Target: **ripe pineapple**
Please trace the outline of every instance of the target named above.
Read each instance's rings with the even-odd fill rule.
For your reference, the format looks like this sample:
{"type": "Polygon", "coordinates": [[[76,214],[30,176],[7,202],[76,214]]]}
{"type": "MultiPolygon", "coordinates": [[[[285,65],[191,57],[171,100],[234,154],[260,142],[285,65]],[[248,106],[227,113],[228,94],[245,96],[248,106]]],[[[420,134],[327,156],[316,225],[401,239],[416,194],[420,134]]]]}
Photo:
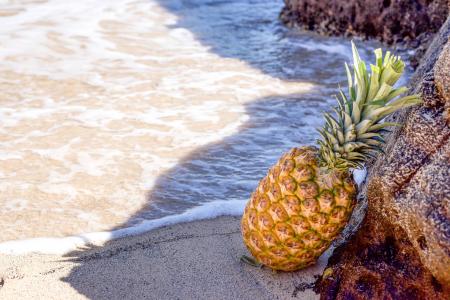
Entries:
{"type": "Polygon", "coordinates": [[[372,73],[368,74],[365,63],[361,60],[354,44],[352,43],[354,65],[353,79],[349,67],[345,64],[348,81],[349,97],[339,88],[338,106],[335,110],[335,116],[325,114],[325,125],[320,131],[321,138],[318,142],[320,148],[310,146],[290,149],[270,170],[267,176],[262,179],[246,206],[241,225],[244,242],[251,253],[259,262],[273,269],[288,271],[298,270],[314,263],[346,225],[356,202],[357,187],[351,175],[350,168],[361,168],[366,160],[382,150],[383,138],[381,134],[387,131],[385,128],[396,124],[381,121],[388,115],[398,110],[422,102],[417,94],[400,98],[397,97],[407,91],[406,87],[394,88],[393,86],[404,71],[405,64],[399,57],[393,56],[388,52],[383,56],[381,48],[374,51],[376,59],[375,65],[370,65],[372,73]]]}

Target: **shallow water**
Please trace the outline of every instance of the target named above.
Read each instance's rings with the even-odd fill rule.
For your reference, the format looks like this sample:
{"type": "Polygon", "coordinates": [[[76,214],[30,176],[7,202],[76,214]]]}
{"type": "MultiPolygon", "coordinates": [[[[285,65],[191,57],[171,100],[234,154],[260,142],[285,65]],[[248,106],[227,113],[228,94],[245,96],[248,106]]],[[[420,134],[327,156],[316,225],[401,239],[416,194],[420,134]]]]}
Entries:
{"type": "MultiPolygon", "coordinates": [[[[43,0],[39,1],[8,1],[0,7],[0,226],[0,242],[39,237],[58,237],[96,231],[105,231],[137,225],[144,221],[182,213],[201,204],[222,200],[240,208],[269,166],[275,162],[281,153],[293,146],[313,143],[317,135],[314,129],[321,125],[321,112],[331,107],[337,84],[345,79],[343,61],[350,61],[349,40],[321,37],[284,28],[277,19],[283,1],[249,0],[218,1],[198,0],[179,1],[133,0],[87,1],[43,0]]],[[[361,54],[366,57],[375,44],[359,44],[361,54]]],[[[211,211],[203,211],[202,216],[216,214],[221,211],[220,205],[211,205],[211,211]]]]}

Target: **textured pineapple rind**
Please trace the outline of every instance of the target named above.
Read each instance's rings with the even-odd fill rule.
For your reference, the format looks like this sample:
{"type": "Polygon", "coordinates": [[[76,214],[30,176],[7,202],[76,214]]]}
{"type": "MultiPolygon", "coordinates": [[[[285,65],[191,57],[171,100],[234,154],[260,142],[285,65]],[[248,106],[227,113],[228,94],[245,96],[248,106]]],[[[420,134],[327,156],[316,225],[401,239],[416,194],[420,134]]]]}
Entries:
{"type": "Polygon", "coordinates": [[[356,186],[349,172],[339,172],[327,171],[319,167],[319,150],[314,147],[291,148],[270,170],[267,176],[262,179],[246,206],[241,224],[243,240],[251,254],[261,263],[273,269],[287,271],[292,271],[300,269],[315,263],[317,259],[328,247],[345,226],[352,212],[356,199],[356,186]]]}

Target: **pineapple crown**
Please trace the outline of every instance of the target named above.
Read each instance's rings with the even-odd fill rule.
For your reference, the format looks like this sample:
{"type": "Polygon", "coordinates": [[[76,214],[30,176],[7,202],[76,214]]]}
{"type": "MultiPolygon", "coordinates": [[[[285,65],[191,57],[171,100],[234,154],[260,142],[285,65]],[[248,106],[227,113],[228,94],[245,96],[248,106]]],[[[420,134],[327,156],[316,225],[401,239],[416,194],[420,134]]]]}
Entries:
{"type": "Polygon", "coordinates": [[[381,134],[389,132],[386,127],[399,125],[397,123],[383,122],[384,118],[400,109],[421,103],[420,96],[415,94],[403,97],[398,96],[408,91],[404,86],[397,88],[393,87],[404,71],[405,64],[399,56],[394,56],[388,50],[383,57],[382,49],[374,50],[376,60],[374,65],[370,65],[371,73],[368,73],[365,62],[360,57],[354,43],[352,41],[353,67],[353,77],[347,64],[345,64],[348,83],[348,97],[339,86],[339,96],[335,96],[339,104],[334,110],[334,116],[328,113],[324,113],[325,125],[319,132],[322,138],[318,141],[320,149],[321,166],[331,169],[344,171],[350,168],[361,168],[366,160],[375,156],[377,152],[383,152],[382,147],[385,142],[381,134]]]}

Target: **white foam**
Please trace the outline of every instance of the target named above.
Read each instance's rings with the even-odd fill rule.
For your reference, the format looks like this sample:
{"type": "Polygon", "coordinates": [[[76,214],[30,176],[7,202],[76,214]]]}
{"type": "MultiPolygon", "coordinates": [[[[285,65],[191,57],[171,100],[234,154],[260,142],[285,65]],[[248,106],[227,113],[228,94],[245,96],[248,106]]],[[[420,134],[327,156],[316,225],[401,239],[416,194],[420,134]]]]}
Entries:
{"type": "Polygon", "coordinates": [[[354,169],[353,172],[353,177],[359,188],[362,184],[366,178],[367,174],[367,172],[366,168],[362,168],[364,169],[354,169]]]}
{"type": "Polygon", "coordinates": [[[135,226],[108,232],[96,232],[60,238],[36,238],[32,239],[11,241],[0,243],[0,253],[17,255],[33,253],[55,254],[62,255],[83,247],[90,245],[100,246],[105,243],[111,240],[130,236],[134,236],[158,228],[178,223],[215,218],[219,216],[229,215],[234,216],[242,215],[247,200],[230,200],[228,201],[217,201],[206,203],[200,206],[192,208],[181,214],[168,216],[158,219],[145,221],[135,226]]]}
{"type": "Polygon", "coordinates": [[[104,173],[101,169],[103,162],[100,160],[92,158],[92,156],[88,153],[84,152],[80,152],[79,154],[78,152],[78,161],[80,165],[81,168],[88,174],[94,176],[100,176],[104,174],[104,173]]]}

